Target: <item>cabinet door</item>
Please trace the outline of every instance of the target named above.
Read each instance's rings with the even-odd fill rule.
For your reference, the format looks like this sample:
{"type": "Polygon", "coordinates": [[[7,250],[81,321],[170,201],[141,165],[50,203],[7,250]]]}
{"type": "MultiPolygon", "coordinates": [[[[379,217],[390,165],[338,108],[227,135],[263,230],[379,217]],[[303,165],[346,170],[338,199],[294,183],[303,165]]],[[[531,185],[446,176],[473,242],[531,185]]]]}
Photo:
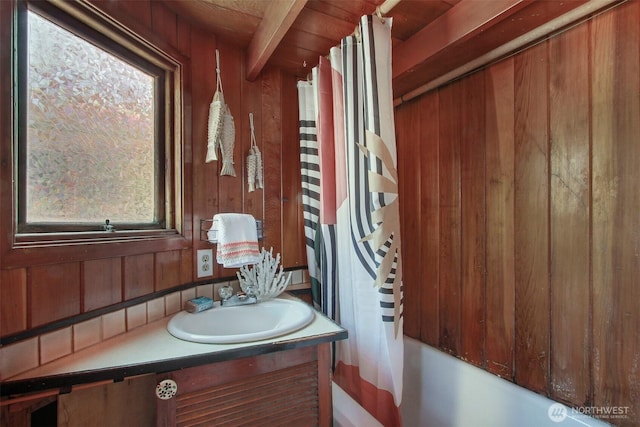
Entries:
{"type": "Polygon", "coordinates": [[[323,344],[318,347],[307,347],[194,367],[157,376],[158,383],[166,379],[174,380],[178,387],[175,396],[169,399],[157,401],[158,426],[228,426],[249,425],[272,426],[278,425],[299,426],[330,425],[331,413],[331,399],[329,353],[329,344],[323,344]]]}
{"type": "Polygon", "coordinates": [[[149,374],[109,384],[88,384],[74,387],[70,393],[60,395],[58,399],[58,427],[81,427],[92,426],[99,427],[152,426],[156,421],[155,394],[155,374],[149,374]]]}
{"type": "MultiPolygon", "coordinates": [[[[26,396],[18,397],[4,401],[0,411],[0,427],[30,427],[33,423],[35,413],[43,408],[47,407],[56,403],[57,398],[56,391],[51,395],[46,395],[46,392],[33,396],[26,396]]],[[[55,413],[52,418],[45,421],[55,423],[55,413]]]]}

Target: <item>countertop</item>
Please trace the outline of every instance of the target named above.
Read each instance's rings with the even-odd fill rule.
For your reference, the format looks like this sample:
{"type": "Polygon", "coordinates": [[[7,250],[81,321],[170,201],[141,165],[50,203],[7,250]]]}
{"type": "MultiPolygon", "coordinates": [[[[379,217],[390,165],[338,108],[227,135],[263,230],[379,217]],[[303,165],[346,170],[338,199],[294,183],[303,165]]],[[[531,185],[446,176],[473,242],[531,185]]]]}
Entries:
{"type": "Polygon", "coordinates": [[[151,373],[161,373],[200,365],[296,348],[341,340],[347,338],[347,331],[319,312],[315,310],[315,318],[309,325],[295,332],[271,339],[238,344],[204,344],[186,341],[174,337],[167,330],[167,325],[172,316],[167,317],[112,338],[90,347],[2,381],[0,388],[2,396],[59,388],[61,392],[70,391],[72,387],[80,384],[112,380],[120,381],[128,377],[151,373]]]}

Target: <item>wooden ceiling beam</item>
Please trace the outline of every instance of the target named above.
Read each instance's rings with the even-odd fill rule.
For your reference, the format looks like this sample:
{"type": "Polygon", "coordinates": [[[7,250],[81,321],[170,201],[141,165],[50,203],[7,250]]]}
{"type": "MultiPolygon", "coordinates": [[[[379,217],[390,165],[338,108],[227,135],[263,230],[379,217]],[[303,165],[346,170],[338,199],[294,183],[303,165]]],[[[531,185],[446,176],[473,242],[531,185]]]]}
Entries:
{"type": "Polygon", "coordinates": [[[393,58],[393,79],[397,78],[447,48],[457,44],[505,20],[523,8],[532,3],[532,0],[495,0],[489,1],[463,0],[406,41],[394,47],[393,58]]]}
{"type": "Polygon", "coordinates": [[[307,0],[282,0],[278,1],[272,1],[267,8],[259,26],[256,31],[247,49],[246,59],[247,67],[247,79],[251,81],[255,80],[295,20],[306,4],[307,0]]]}

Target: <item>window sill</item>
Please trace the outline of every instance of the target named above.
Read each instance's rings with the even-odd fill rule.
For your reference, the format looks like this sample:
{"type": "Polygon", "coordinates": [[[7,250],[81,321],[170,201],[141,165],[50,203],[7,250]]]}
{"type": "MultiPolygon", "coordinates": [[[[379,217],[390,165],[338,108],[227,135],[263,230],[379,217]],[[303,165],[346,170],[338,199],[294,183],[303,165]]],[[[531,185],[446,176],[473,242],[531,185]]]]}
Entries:
{"type": "Polygon", "coordinates": [[[28,267],[41,264],[72,262],[103,258],[134,255],[155,252],[187,249],[191,247],[191,239],[180,234],[175,230],[162,230],[150,231],[126,231],[73,233],[21,234],[16,236],[12,247],[1,256],[1,268],[28,267]]]}
{"type": "Polygon", "coordinates": [[[117,242],[136,241],[144,239],[156,239],[161,238],[174,237],[178,235],[177,230],[146,230],[142,231],[114,231],[112,232],[100,231],[62,233],[31,233],[17,234],[15,240],[14,248],[29,247],[54,246],[78,244],[87,244],[113,242],[117,242]]]}

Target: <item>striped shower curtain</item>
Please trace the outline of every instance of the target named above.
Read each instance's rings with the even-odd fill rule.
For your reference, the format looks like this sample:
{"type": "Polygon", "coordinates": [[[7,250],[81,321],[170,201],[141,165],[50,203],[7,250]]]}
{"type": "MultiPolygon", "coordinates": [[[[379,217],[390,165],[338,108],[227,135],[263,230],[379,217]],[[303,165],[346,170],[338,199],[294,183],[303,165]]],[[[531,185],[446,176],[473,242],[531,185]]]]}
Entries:
{"type": "Polygon", "coordinates": [[[319,162],[316,119],[317,106],[314,88],[311,82],[299,81],[298,86],[299,115],[300,156],[301,162],[303,215],[308,267],[314,303],[319,301],[318,293],[320,292],[320,263],[316,256],[316,241],[320,239],[316,236],[319,231],[320,197],[320,171],[319,162]]]}
{"type": "MultiPolygon", "coordinates": [[[[313,300],[315,305],[331,318],[335,318],[336,314],[335,304],[337,300],[335,296],[336,276],[335,253],[336,248],[335,239],[336,216],[335,199],[333,132],[331,99],[318,90],[320,84],[309,82],[298,82],[299,99],[301,159],[305,235],[307,255],[313,300]],[[327,129],[332,130],[329,135],[327,129]]],[[[316,67],[313,71],[313,81],[318,82],[322,79],[319,74],[320,68],[316,67]]]]}
{"type": "MultiPolygon", "coordinates": [[[[315,226],[314,241],[307,240],[309,261],[317,267],[319,305],[349,331],[349,338],[336,345],[335,381],[367,410],[386,426],[402,425],[399,411],[402,389],[403,349],[402,285],[396,148],[391,83],[391,20],[363,15],[357,34],[343,39],[341,45],[330,50],[330,64],[322,57],[311,82],[300,83],[301,150],[307,149],[303,141],[303,121],[313,117],[316,128],[316,165],[312,169],[319,172],[318,191],[316,203],[318,222],[308,224],[309,231],[315,226]],[[302,107],[305,89],[313,94],[313,107],[302,107]],[[315,109],[315,113],[302,117],[303,111],[315,109]]],[[[303,163],[303,182],[309,181],[304,176],[311,167],[303,163]]],[[[313,209],[305,202],[305,213],[313,209]]]]}

